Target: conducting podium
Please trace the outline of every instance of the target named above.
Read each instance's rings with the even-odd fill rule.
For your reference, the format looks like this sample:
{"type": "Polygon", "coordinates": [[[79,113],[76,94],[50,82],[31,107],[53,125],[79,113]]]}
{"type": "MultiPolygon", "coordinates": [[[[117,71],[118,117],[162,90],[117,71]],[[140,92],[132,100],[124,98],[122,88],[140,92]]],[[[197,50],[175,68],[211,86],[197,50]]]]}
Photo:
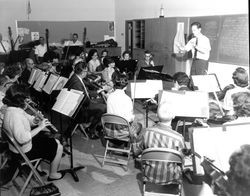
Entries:
{"type": "MultiPolygon", "coordinates": [[[[54,105],[52,108],[52,110],[58,112],[58,113],[68,117],[71,119],[71,124],[74,123],[74,119],[75,119],[85,99],[85,94],[84,96],[83,92],[71,89],[69,92],[67,89],[62,89],[58,96],[54,105]]],[[[84,168],[84,166],[73,167],[73,154],[72,139],[72,135],[70,135],[70,161],[70,168],[65,170],[63,170],[63,172],[70,173],[75,181],[78,182],[79,180],[78,175],[77,177],[76,171],[77,171],[84,168]]]]}

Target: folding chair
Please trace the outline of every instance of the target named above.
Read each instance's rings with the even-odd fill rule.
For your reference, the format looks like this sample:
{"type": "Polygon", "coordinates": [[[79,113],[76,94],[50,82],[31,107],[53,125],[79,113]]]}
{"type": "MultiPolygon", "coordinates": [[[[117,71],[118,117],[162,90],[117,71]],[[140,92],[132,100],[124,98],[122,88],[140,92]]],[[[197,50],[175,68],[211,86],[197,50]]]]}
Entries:
{"type": "MultiPolygon", "coordinates": [[[[40,186],[46,185],[42,179],[36,169],[39,165],[41,161],[41,158],[32,160],[29,160],[28,158],[22,150],[19,144],[18,143],[10,133],[6,129],[2,128],[3,133],[6,135],[6,138],[11,145],[15,147],[18,152],[24,160],[20,163],[21,165],[19,166],[22,166],[27,165],[31,170],[20,192],[19,191],[19,196],[23,195],[24,192],[33,175],[37,178],[38,181],[40,186]]],[[[13,178],[14,179],[16,178],[19,172],[19,170],[18,168],[13,178]]]]}
{"type": "Polygon", "coordinates": [[[152,183],[160,185],[176,185],[177,188],[178,186],[178,191],[173,191],[173,193],[155,193],[154,191],[154,195],[158,194],[161,195],[167,195],[165,196],[176,195],[181,196],[182,192],[182,172],[180,172],[180,176],[178,180],[164,182],[167,178],[167,174],[168,176],[170,172],[171,171],[163,171],[161,167],[160,168],[160,163],[177,163],[180,167],[182,171],[183,161],[183,155],[179,152],[175,150],[168,148],[148,148],[142,152],[141,161],[142,165],[143,183],[143,195],[152,194],[152,192],[147,192],[146,189],[146,183],[148,182],[147,178],[148,172],[146,175],[146,170],[148,169],[143,166],[148,166],[149,162],[153,163],[154,161],[155,168],[150,168],[150,175],[153,179],[153,182],[150,183],[152,183]],[[158,174],[160,169],[160,173],[164,175],[162,177],[161,175],[161,179],[156,179],[157,177],[158,176],[154,174],[158,174]],[[164,176],[165,173],[166,175],[166,176],[164,176]]]}
{"type": "Polygon", "coordinates": [[[83,135],[83,137],[85,140],[89,140],[89,137],[85,130],[85,129],[89,126],[85,124],[87,123],[77,123],[74,128],[72,132],[72,136],[76,131],[78,127],[80,131],[83,135]]]}
{"type": "Polygon", "coordinates": [[[131,148],[130,137],[130,127],[129,122],[125,119],[119,116],[107,113],[102,116],[101,120],[106,141],[106,145],[102,166],[104,166],[105,162],[115,163],[116,164],[124,165],[126,166],[126,170],[128,170],[128,165],[130,157],[131,148]],[[123,159],[119,159],[117,155],[117,158],[115,155],[119,154],[126,154],[126,160],[123,159]],[[117,142],[121,144],[122,145],[112,145],[113,143],[117,143],[117,142]],[[118,129],[114,128],[115,126],[119,127],[118,129]],[[109,151],[110,156],[107,156],[107,155],[109,151]],[[112,129],[112,124],[113,126],[114,129],[112,129]]]}

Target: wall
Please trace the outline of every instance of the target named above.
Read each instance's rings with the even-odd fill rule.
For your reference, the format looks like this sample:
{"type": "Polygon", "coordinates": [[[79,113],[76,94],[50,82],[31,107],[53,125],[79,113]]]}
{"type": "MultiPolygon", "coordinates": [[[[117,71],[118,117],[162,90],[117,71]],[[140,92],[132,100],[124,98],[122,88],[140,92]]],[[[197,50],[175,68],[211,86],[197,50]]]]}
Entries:
{"type": "MultiPolygon", "coordinates": [[[[115,17],[114,8],[114,0],[105,0],[105,4],[103,0],[30,0],[31,8],[32,11],[30,16],[30,20],[59,21],[114,21],[114,15],[115,17]]],[[[5,39],[8,39],[8,26],[11,26],[13,33],[13,37],[15,37],[16,27],[15,20],[27,20],[27,0],[0,0],[0,31],[3,35],[5,39]]]]}
{"type": "Polygon", "coordinates": [[[187,1],[165,0],[119,0],[115,0],[115,12],[116,34],[116,38],[120,46],[125,47],[125,20],[133,19],[148,18],[158,18],[160,13],[160,8],[162,4],[164,8],[164,13],[165,17],[188,16],[202,16],[215,15],[238,14],[242,14],[248,13],[248,0],[239,0],[235,1],[221,0],[191,0],[187,1]]]}

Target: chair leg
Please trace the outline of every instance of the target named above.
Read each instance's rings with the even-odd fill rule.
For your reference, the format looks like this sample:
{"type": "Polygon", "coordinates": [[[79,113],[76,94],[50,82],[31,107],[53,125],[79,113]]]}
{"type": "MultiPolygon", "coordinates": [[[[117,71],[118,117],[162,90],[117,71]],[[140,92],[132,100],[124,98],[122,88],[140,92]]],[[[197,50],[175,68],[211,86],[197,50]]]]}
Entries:
{"type": "Polygon", "coordinates": [[[143,196],[145,196],[146,188],[146,182],[143,182],[143,196]]]}
{"type": "MultiPolygon", "coordinates": [[[[19,196],[22,196],[27,186],[31,179],[34,174],[32,170],[31,170],[22,188],[19,194],[19,196]]],[[[35,163],[34,167],[36,170],[39,164],[40,164],[40,160],[37,160],[35,163]]]]}
{"type": "Polygon", "coordinates": [[[85,130],[85,129],[81,123],[80,125],[80,130],[83,135],[83,138],[87,140],[89,140],[89,137],[85,130]]]}
{"type": "Polygon", "coordinates": [[[129,150],[128,155],[127,164],[126,171],[128,171],[128,167],[130,158],[131,146],[130,142],[129,144],[129,150]]]}
{"type": "Polygon", "coordinates": [[[107,140],[106,145],[104,156],[102,164],[102,168],[104,166],[106,157],[107,155],[108,148],[109,142],[109,140],[107,140]]]}

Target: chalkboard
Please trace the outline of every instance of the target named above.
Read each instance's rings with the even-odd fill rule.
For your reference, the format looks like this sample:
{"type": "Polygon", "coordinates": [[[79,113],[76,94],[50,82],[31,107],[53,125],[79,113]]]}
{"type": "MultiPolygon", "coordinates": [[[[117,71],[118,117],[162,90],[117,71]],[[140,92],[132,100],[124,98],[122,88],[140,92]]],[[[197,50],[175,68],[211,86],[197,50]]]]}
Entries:
{"type": "MultiPolygon", "coordinates": [[[[210,41],[211,47],[210,57],[209,61],[212,62],[234,64],[246,66],[250,65],[249,64],[249,46],[248,15],[244,14],[239,15],[235,15],[213,16],[191,17],[190,20],[190,25],[194,22],[200,22],[202,26],[202,33],[208,37],[210,41]]],[[[191,27],[190,32],[191,34],[191,27]]]]}
{"type": "Polygon", "coordinates": [[[249,62],[249,42],[248,21],[248,16],[246,15],[241,15],[237,16],[222,16],[221,19],[222,23],[221,24],[221,32],[220,32],[218,56],[220,62],[229,62],[227,61],[237,64],[248,64],[249,62]]]}
{"type": "Polygon", "coordinates": [[[86,40],[94,43],[96,42],[103,41],[104,39],[104,35],[113,36],[114,36],[114,22],[110,21],[17,21],[17,27],[20,28],[24,28],[28,29],[29,34],[25,34],[24,37],[23,43],[30,41],[31,41],[31,32],[39,32],[39,36],[45,36],[45,29],[49,29],[49,42],[52,43],[60,43],[64,40],[67,39],[67,40],[72,38],[72,34],[74,33],[78,33],[79,40],[81,40],[82,42],[84,27],[88,28],[87,29],[87,33],[86,40]]]}

